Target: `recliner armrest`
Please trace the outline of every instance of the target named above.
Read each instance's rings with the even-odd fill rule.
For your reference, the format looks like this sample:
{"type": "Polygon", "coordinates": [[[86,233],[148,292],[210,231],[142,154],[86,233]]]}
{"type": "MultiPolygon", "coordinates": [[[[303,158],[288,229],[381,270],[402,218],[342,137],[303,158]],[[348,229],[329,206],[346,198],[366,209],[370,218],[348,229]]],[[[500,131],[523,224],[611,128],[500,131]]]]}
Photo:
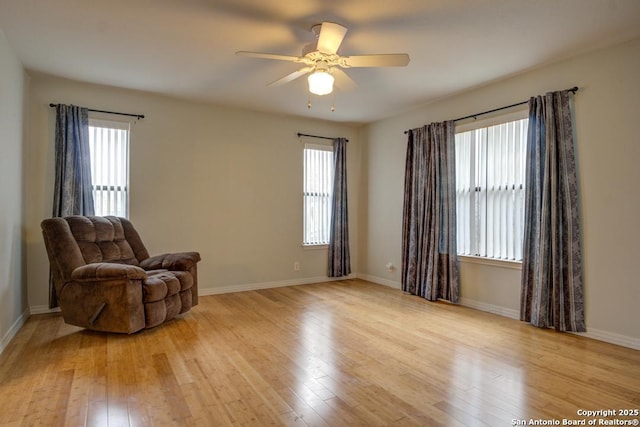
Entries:
{"type": "Polygon", "coordinates": [[[79,282],[126,279],[127,280],[139,280],[146,279],[147,275],[145,270],[139,267],[133,265],[102,262],[100,263],[92,263],[81,266],[73,270],[71,276],[71,280],[79,282]]]}
{"type": "Polygon", "coordinates": [[[145,270],[164,269],[176,271],[187,271],[192,268],[195,264],[201,260],[199,252],[181,252],[179,253],[172,253],[153,256],[140,262],[140,267],[145,270]]]}

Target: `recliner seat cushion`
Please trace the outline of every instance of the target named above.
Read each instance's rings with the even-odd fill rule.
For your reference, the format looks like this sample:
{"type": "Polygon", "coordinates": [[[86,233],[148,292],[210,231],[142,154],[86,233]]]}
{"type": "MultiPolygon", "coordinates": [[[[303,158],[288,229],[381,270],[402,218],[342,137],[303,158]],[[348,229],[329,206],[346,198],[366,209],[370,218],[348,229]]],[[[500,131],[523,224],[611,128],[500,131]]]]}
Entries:
{"type": "Polygon", "coordinates": [[[192,288],[194,284],[194,277],[190,272],[186,271],[170,271],[179,281],[180,285],[180,291],[184,291],[192,288]]]}
{"type": "Polygon", "coordinates": [[[143,303],[152,302],[161,300],[192,288],[193,284],[193,277],[189,272],[159,270],[148,277],[143,283],[143,303]]]}

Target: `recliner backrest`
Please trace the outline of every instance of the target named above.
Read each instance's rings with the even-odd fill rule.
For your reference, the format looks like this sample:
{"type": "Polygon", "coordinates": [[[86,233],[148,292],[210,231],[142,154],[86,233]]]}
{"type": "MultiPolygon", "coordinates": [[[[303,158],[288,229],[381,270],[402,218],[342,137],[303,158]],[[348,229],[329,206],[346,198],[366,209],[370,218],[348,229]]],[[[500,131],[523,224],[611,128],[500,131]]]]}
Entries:
{"type": "Polygon", "coordinates": [[[102,217],[98,216],[70,216],[62,218],[52,218],[44,220],[41,225],[51,264],[57,266],[58,271],[54,271],[54,278],[64,283],[70,280],[71,274],[74,269],[86,264],[100,262],[110,262],[137,265],[143,260],[149,257],[148,253],[137,232],[131,223],[126,219],[113,216],[102,217]]]}
{"type": "Polygon", "coordinates": [[[89,217],[77,216],[65,217],[69,224],[71,232],[79,247],[84,259],[87,264],[99,262],[114,262],[135,265],[140,264],[126,238],[120,218],[114,217],[103,217],[93,216],[89,217]]]}

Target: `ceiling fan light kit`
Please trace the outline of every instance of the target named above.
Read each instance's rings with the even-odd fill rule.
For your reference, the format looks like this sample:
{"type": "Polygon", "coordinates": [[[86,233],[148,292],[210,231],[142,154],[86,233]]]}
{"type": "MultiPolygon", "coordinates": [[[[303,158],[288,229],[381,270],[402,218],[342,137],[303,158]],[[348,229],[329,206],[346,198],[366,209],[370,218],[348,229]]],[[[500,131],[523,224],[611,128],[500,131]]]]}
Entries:
{"type": "Polygon", "coordinates": [[[302,56],[293,56],[265,53],[242,51],[235,52],[239,55],[265,59],[281,60],[304,64],[304,67],[273,82],[268,86],[275,86],[292,81],[308,73],[309,92],[320,96],[332,93],[334,81],[334,71],[339,74],[340,82],[344,82],[351,86],[356,85],[347,74],[339,68],[364,67],[402,66],[408,65],[410,59],[408,54],[381,54],[346,56],[340,56],[337,52],[348,29],[334,22],[325,22],[313,26],[311,30],[317,39],[317,43],[306,45],[302,51],[302,56]]]}
{"type": "Polygon", "coordinates": [[[314,71],[308,76],[309,91],[313,94],[322,96],[329,94],[333,91],[334,77],[330,72],[328,64],[324,61],[318,61],[315,65],[314,71]]]}
{"type": "Polygon", "coordinates": [[[330,73],[326,71],[315,71],[308,76],[309,91],[313,94],[320,96],[330,94],[333,90],[334,77],[330,73]]]}

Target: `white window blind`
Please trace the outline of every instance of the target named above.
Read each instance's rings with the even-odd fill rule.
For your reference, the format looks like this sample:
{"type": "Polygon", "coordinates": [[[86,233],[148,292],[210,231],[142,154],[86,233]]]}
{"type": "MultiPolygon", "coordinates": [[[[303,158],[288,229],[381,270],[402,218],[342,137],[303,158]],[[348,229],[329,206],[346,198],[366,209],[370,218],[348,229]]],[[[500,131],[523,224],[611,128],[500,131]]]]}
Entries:
{"type": "Polygon", "coordinates": [[[91,160],[91,167],[95,212],[99,216],[113,215],[123,217],[128,217],[129,185],[129,123],[101,120],[91,118],[89,122],[89,128],[91,160]]]}
{"type": "Polygon", "coordinates": [[[305,144],[304,153],[303,211],[303,245],[324,245],[329,243],[330,221],[333,184],[333,150],[332,146],[325,145],[305,144]]]}
{"type": "Polygon", "coordinates": [[[459,254],[507,260],[521,260],[524,222],[525,155],[528,119],[521,119],[510,122],[472,130],[456,134],[456,192],[457,214],[457,242],[459,254]]]}

